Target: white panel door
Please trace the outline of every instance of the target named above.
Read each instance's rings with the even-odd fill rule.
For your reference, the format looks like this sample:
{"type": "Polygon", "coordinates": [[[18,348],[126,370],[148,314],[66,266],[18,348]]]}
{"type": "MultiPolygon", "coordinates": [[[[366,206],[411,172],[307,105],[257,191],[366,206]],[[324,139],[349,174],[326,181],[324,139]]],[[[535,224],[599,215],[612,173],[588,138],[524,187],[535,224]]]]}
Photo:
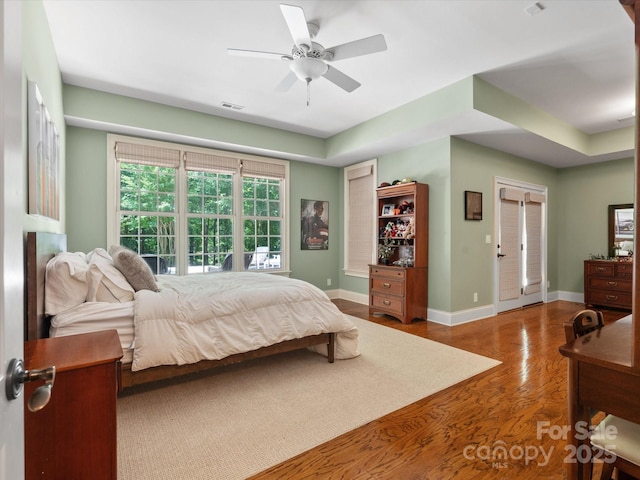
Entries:
{"type": "Polygon", "coordinates": [[[23,358],[23,246],[22,217],[24,209],[22,142],[22,97],[21,2],[1,1],[0,8],[0,165],[0,369],[0,480],[14,480],[24,478],[24,413],[22,396],[10,401],[5,393],[6,372],[11,358],[23,358]]]}
{"type": "Polygon", "coordinates": [[[497,312],[510,310],[543,301],[546,293],[543,280],[546,272],[545,255],[546,250],[545,223],[546,189],[519,183],[497,183],[496,185],[496,197],[497,227],[496,308],[497,312]]]}

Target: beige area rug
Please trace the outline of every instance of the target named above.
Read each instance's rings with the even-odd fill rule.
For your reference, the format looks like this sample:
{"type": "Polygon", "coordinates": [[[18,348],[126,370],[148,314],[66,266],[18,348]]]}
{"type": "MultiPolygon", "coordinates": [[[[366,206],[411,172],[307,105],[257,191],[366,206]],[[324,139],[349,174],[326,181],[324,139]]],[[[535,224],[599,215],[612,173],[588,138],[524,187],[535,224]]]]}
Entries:
{"type": "Polygon", "coordinates": [[[367,321],[351,317],[360,330],[360,357],[328,364],[326,358],[306,350],[284,354],[217,370],[210,374],[179,382],[171,380],[153,388],[139,388],[118,399],[118,480],[213,480],[246,478],[340,435],[495,366],[500,362],[367,321]]]}

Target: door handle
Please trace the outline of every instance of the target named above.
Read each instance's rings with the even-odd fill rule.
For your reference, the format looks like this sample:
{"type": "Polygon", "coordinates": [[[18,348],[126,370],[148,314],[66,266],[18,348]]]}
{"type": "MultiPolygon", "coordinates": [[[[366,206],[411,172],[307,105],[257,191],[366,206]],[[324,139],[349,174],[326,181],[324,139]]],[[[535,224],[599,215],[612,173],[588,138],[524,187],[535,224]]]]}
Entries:
{"type": "Polygon", "coordinates": [[[499,258],[504,257],[507,255],[505,254],[498,253],[497,256],[499,258]]]}
{"type": "Polygon", "coordinates": [[[32,412],[37,412],[46,406],[51,398],[51,394],[55,378],[56,366],[51,366],[38,370],[25,370],[23,360],[14,358],[9,363],[5,383],[5,389],[8,400],[14,400],[21,394],[24,383],[39,380],[44,380],[45,384],[35,389],[28,401],[28,409],[32,412]]]}

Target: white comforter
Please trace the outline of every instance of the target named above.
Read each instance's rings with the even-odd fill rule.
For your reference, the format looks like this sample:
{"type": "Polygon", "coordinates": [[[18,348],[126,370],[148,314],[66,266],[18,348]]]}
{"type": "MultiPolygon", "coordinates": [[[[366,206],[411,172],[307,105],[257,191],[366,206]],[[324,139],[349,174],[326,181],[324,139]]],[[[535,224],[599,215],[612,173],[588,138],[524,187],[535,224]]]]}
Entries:
{"type": "Polygon", "coordinates": [[[135,293],[135,344],[132,367],[133,371],[161,365],[194,363],[204,359],[219,359],[234,354],[253,350],[279,342],[327,332],[336,332],[336,359],[347,359],[359,355],[357,343],[358,331],[351,321],[331,302],[323,291],[305,282],[275,275],[244,273],[226,273],[222,274],[173,277],[165,276],[158,277],[160,292],[142,290],[135,293]]]}

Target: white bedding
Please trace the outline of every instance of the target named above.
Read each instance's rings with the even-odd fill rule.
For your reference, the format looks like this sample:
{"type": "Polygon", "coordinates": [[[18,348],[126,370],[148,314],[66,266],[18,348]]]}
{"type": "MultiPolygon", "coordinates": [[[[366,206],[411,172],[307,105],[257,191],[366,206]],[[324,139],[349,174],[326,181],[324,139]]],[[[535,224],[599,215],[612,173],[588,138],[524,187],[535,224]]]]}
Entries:
{"type": "Polygon", "coordinates": [[[50,332],[51,337],[64,336],[113,329],[118,331],[123,352],[122,363],[130,363],[133,357],[134,323],[134,301],[120,303],[94,302],[86,302],[67,310],[52,317],[50,332]]]}
{"type": "MultiPolygon", "coordinates": [[[[52,317],[50,336],[61,336],[114,328],[118,330],[124,354],[123,363],[132,362],[132,370],[139,370],[153,366],[192,363],[205,359],[219,359],[237,353],[253,350],[287,340],[328,332],[336,332],[336,359],[347,359],[358,355],[358,330],[351,322],[329,299],[323,291],[305,282],[275,275],[233,272],[212,275],[158,276],[159,293],[146,290],[136,291],[134,301],[121,303],[86,302],[52,317]]],[[[311,347],[316,352],[326,355],[326,346],[311,347]]]]}
{"type": "Polygon", "coordinates": [[[358,330],[352,323],[329,299],[324,292],[307,282],[274,275],[247,273],[225,273],[205,276],[201,275],[173,277],[169,276],[158,276],[159,292],[141,290],[135,293],[135,345],[132,367],[133,371],[161,365],[194,363],[204,359],[219,359],[234,354],[253,350],[287,340],[329,332],[336,332],[336,359],[346,359],[359,355],[357,346],[358,330]]]}

